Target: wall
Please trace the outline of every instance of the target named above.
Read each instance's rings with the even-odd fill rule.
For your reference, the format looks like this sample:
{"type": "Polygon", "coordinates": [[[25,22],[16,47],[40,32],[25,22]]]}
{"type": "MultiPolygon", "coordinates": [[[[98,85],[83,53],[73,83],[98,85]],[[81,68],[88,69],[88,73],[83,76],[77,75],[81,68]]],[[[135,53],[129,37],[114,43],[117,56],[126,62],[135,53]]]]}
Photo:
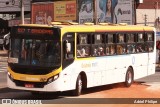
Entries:
{"type": "Polygon", "coordinates": [[[136,8],[136,13],[137,21],[136,19],[137,24],[145,25],[145,16],[146,14],[147,25],[152,26],[156,25],[155,24],[155,21],[157,17],[160,17],[160,0],[143,0],[143,3],[137,3],[136,6],[137,10],[136,8]],[[158,1],[158,6],[157,4],[158,1]]]}

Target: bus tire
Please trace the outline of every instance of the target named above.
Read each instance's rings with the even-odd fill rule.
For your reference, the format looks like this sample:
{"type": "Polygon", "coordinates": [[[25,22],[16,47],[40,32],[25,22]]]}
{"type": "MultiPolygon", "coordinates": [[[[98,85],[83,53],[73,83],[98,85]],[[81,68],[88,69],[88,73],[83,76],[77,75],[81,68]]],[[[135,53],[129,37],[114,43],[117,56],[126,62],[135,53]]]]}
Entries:
{"type": "Polygon", "coordinates": [[[73,91],[73,95],[76,96],[77,96],[81,95],[82,91],[82,84],[83,86],[82,81],[81,75],[79,75],[76,82],[76,89],[73,91]]]}
{"type": "Polygon", "coordinates": [[[133,71],[131,67],[129,67],[126,74],[125,81],[125,85],[126,87],[130,87],[133,82],[133,71]]]}

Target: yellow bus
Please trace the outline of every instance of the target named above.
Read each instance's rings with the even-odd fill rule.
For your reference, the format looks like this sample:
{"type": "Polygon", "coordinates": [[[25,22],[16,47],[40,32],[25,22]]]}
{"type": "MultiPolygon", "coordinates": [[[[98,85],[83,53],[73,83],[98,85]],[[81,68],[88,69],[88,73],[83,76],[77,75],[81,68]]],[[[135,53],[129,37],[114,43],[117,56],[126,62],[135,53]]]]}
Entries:
{"type": "Polygon", "coordinates": [[[13,89],[26,90],[30,91],[34,94],[40,92],[59,92],[65,91],[72,90],[74,95],[80,95],[83,89],[93,87],[122,82],[128,87],[132,84],[134,80],[143,77],[150,75],[155,73],[155,58],[156,54],[155,41],[155,29],[152,27],[132,25],[118,24],[113,24],[101,23],[97,25],[90,23],[85,23],[84,25],[80,25],[76,23],[66,22],[57,22],[50,25],[25,24],[23,25],[15,26],[12,28],[10,40],[10,46],[8,62],[8,80],[8,86],[13,89]]]}

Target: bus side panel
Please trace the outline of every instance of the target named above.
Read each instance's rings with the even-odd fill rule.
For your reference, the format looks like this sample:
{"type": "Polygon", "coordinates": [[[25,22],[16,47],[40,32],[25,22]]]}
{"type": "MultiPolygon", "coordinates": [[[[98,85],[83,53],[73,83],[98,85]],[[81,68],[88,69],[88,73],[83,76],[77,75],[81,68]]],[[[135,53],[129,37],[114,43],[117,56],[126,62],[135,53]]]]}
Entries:
{"type": "Polygon", "coordinates": [[[78,76],[78,72],[79,74],[78,70],[77,72],[78,66],[74,66],[76,65],[75,60],[73,63],[68,66],[64,69],[63,70],[61,73],[62,79],[62,81],[64,85],[63,84],[63,88],[64,92],[66,90],[71,90],[75,89],[76,84],[76,80],[78,76]]]}
{"type": "Polygon", "coordinates": [[[134,79],[142,78],[143,77],[148,75],[147,70],[148,66],[147,68],[148,62],[148,53],[141,53],[139,54],[134,54],[132,61],[133,61],[134,65],[134,72],[135,70],[134,75],[134,79]]]}
{"type": "Polygon", "coordinates": [[[131,64],[131,62],[130,55],[117,55],[119,56],[115,56],[116,61],[114,62],[116,66],[115,67],[115,74],[116,78],[115,76],[116,80],[116,84],[118,82],[124,82],[125,80],[126,73],[128,68],[131,64]]]}

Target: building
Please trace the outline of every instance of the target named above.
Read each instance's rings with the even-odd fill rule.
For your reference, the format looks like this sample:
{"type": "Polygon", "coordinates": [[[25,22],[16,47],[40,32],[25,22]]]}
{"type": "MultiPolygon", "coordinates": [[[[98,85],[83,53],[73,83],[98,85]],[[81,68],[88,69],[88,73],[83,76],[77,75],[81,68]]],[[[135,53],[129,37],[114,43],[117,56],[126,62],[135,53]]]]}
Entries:
{"type": "Polygon", "coordinates": [[[159,11],[160,7],[160,0],[137,0],[136,5],[136,24],[147,25],[152,26],[156,26],[156,22],[158,18],[159,16],[160,18],[160,9],[159,11]],[[139,2],[140,1],[142,2],[139,2]]]}

